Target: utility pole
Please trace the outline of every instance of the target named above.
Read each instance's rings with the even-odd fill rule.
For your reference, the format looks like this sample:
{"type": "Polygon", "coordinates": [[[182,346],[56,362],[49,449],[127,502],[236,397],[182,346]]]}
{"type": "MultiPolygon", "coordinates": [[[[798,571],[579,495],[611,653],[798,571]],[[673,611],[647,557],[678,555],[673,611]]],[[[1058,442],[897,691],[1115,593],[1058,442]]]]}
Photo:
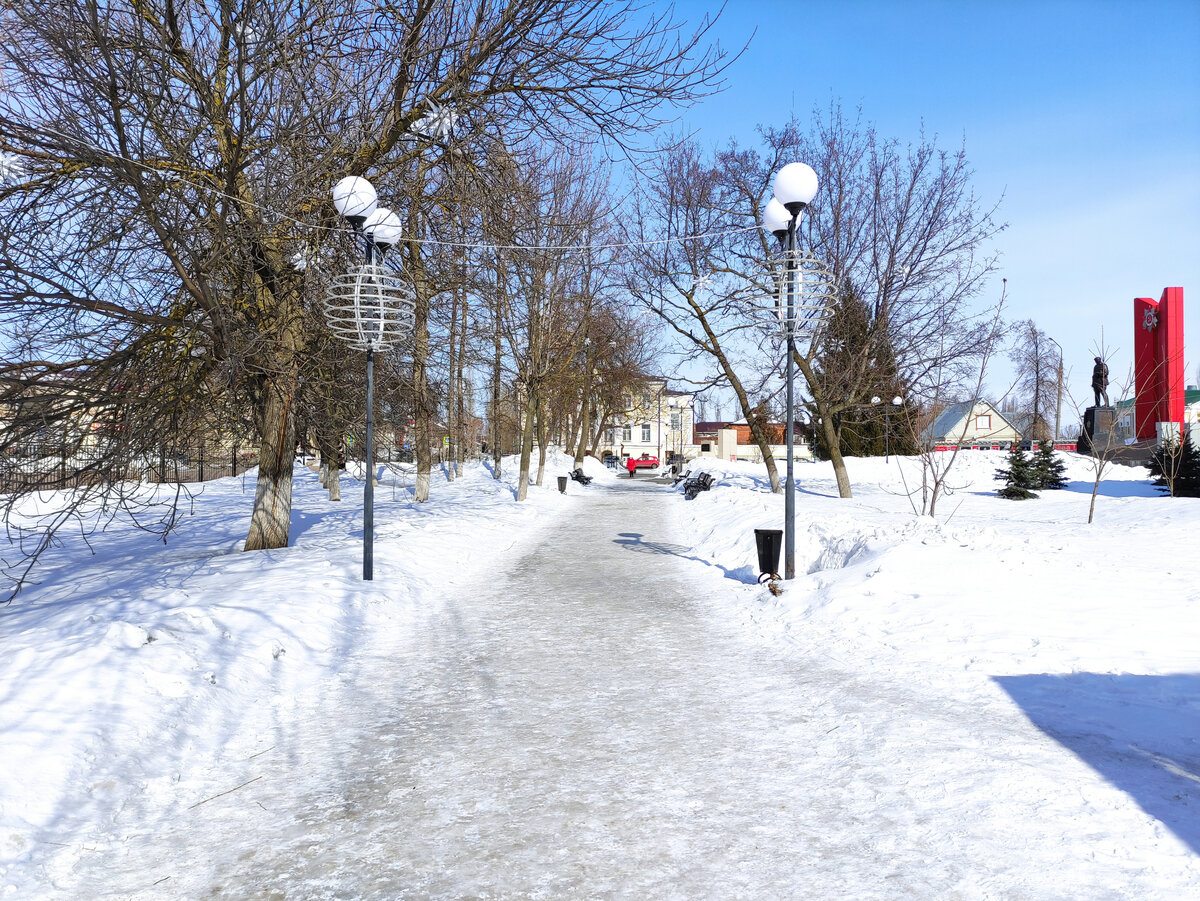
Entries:
{"type": "Polygon", "coordinates": [[[1056,443],[1060,436],[1062,399],[1063,389],[1063,352],[1061,346],[1055,339],[1047,335],[1048,340],[1055,344],[1059,352],[1059,357],[1057,371],[1057,393],[1056,416],[1054,434],[1052,437],[1052,442],[1056,443]]]}

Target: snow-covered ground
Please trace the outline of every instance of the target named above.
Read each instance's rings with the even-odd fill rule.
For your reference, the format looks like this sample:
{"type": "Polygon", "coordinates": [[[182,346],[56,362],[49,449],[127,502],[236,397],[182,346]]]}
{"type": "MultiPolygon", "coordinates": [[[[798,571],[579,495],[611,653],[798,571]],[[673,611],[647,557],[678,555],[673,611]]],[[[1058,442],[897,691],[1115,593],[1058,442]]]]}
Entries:
{"type": "MultiPolygon", "coordinates": [[[[1016,705],[1076,769],[1069,772],[1035,765],[1039,751],[1018,745],[996,751],[1001,756],[1028,754],[1028,779],[1021,790],[1050,799],[1064,777],[1086,800],[1075,820],[1078,862],[1110,858],[1129,870],[1128,897],[1200,897],[1200,500],[1164,498],[1141,467],[1112,466],[1104,471],[1093,524],[1086,523],[1095,471],[1087,458],[1067,453],[1069,487],[1025,502],[998,499],[993,474],[1004,462],[1001,451],[960,454],[949,481],[957,490],[942,501],[938,520],[914,517],[905,487],[921,484],[916,460],[853,459],[847,462],[856,497],[841,501],[827,464],[797,466],[796,579],[780,599],[764,597],[758,606],[733,592],[726,596],[729,615],[857,673],[873,672],[942,694],[949,704],[975,707],[982,718],[999,703],[1016,705]]],[[[695,467],[713,471],[717,486],[678,509],[700,555],[731,567],[730,576],[747,581],[756,575],[753,528],[779,528],[778,505],[758,467],[706,460],[695,467]]],[[[1065,871],[1063,889],[1050,897],[1077,897],[1065,871]]],[[[1045,816],[1062,815],[1047,799],[1045,816]]],[[[917,784],[936,775],[911,774],[917,784]]]]}
{"type": "MultiPolygon", "coordinates": [[[[930,820],[910,824],[918,832],[956,823],[952,811],[994,811],[989,849],[999,870],[1070,861],[1068,868],[1032,874],[1037,898],[1072,897],[1073,870],[1121,874],[1105,897],[1166,899],[1200,895],[1200,554],[1196,554],[1200,500],[1161,498],[1140,468],[1112,467],[1101,485],[1095,524],[1086,524],[1091,485],[1088,462],[1068,454],[1070,487],[1016,503],[993,496],[999,452],[961,455],[936,521],[914,516],[900,474],[915,482],[913,460],[850,460],[855,498],[838,500],[828,465],[798,466],[797,577],[777,599],[756,584],[753,528],[780,526],[783,500],[767,491],[761,467],[708,460],[718,484],[691,502],[673,494],[674,556],[693,559],[695,589],[705,593],[722,624],[766,646],[828,665],[854,682],[855,706],[887,721],[888,705],[905,703],[901,685],[923,700],[878,734],[875,764],[861,766],[850,743],[835,768],[865,793],[858,801],[885,818],[925,810],[930,820]],[[970,733],[971,711],[979,711],[979,743],[991,742],[1013,712],[1026,727],[997,747],[963,747],[940,718],[914,715],[935,702],[953,714],[955,734],[970,733]],[[1008,834],[1027,834],[1003,819],[1005,810],[1038,811],[1062,848],[1006,847],[1008,834]],[[914,771],[911,760],[967,760],[959,771],[914,771]],[[978,761],[990,759],[1007,775],[993,784],[978,761]],[[998,791],[1014,796],[1011,807],[986,803],[998,791]],[[911,754],[916,747],[946,751],[941,757],[911,754]],[[872,686],[887,684],[888,694],[871,701],[872,686]]],[[[314,708],[329,685],[355,679],[357,657],[420,629],[449,596],[470,600],[512,560],[601,497],[572,482],[564,498],[554,484],[570,462],[556,457],[546,480],[523,505],[514,502],[510,464],[499,484],[477,464],[453,484],[436,483],[429,504],[411,504],[407,474],[388,474],[376,491],[375,582],[361,582],[361,483],[345,480],[341,503],[328,503],[313,474],[298,469],[291,548],[263,554],[240,554],[254,483],[238,478],[208,484],[166,546],[122,525],[85,543],[68,539],[48,557],[37,584],[0,612],[5,649],[0,665],[0,735],[6,764],[0,778],[0,895],[17,898],[60,897],[82,861],[119,845],[145,822],[204,805],[222,790],[238,790],[233,763],[272,751],[275,737],[314,708]]],[[[862,854],[883,854],[869,818],[863,818],[862,854]]],[[[958,897],[1006,897],[978,884],[960,889],[958,897]]],[[[956,835],[930,836],[931,855],[956,843],[956,835]]],[[[615,476],[588,461],[599,488],[615,476]]],[[[828,717],[839,717],[836,693],[823,699],[828,717]]],[[[610,578],[604,572],[579,572],[580,580],[610,578]]]]}

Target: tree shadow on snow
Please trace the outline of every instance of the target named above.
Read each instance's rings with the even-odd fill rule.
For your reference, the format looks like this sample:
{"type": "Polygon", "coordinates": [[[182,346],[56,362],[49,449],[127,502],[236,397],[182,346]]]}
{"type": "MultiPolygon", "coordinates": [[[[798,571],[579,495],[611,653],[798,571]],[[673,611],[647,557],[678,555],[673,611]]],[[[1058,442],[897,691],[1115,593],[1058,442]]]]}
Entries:
{"type": "MultiPolygon", "coordinates": [[[[1154,498],[1165,496],[1147,482],[1129,481],[1101,481],[1097,491],[1099,497],[1120,498],[1141,497],[1154,498]]],[[[1063,490],[1069,493],[1092,495],[1094,481],[1076,480],[1068,482],[1063,490]]],[[[996,489],[969,491],[972,496],[982,497],[996,497],[996,489]]],[[[1039,496],[1044,496],[1053,492],[1039,490],[1039,496]]]]}
{"type": "Polygon", "coordinates": [[[749,584],[757,584],[757,578],[751,567],[747,566],[732,569],[696,555],[692,548],[671,543],[645,540],[641,533],[619,533],[618,538],[614,539],[614,543],[628,550],[640,553],[667,555],[700,563],[720,569],[727,578],[749,584]]]}
{"type": "Polygon", "coordinates": [[[1159,676],[1076,673],[1064,675],[1046,674],[994,677],[996,682],[1018,703],[1034,725],[1085,761],[1108,782],[1133,797],[1143,810],[1164,824],[1195,852],[1200,853],[1200,673],[1159,676]]]}
{"type": "MultiPolygon", "coordinates": [[[[1101,479],[1098,490],[1100,496],[1115,498],[1142,497],[1154,498],[1164,496],[1150,482],[1123,480],[1106,481],[1101,479]]],[[[1067,483],[1065,490],[1075,493],[1091,494],[1095,483],[1090,480],[1074,480],[1067,483]]]]}

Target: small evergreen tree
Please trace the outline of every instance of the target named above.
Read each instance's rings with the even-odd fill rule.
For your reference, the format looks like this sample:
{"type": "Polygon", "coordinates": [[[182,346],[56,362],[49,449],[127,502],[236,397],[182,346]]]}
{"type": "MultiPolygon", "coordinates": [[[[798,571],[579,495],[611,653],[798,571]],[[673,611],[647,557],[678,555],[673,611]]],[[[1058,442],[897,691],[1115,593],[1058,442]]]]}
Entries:
{"type": "Polygon", "coordinates": [[[1166,441],[1156,449],[1148,465],[1151,472],[1155,477],[1154,484],[1173,497],[1200,497],[1200,454],[1190,440],[1185,439],[1181,441],[1166,441]]]}
{"type": "Polygon", "coordinates": [[[1037,451],[1031,463],[1033,478],[1030,487],[1036,490],[1059,490],[1065,488],[1067,483],[1065,476],[1066,467],[1062,460],[1055,454],[1053,444],[1047,440],[1039,442],[1037,451]]]}
{"type": "Polygon", "coordinates": [[[1038,497],[1031,489],[1034,485],[1034,475],[1033,464],[1025,455],[1018,442],[1014,442],[1009,452],[1005,467],[996,471],[996,476],[1004,480],[1006,484],[997,491],[998,496],[1009,499],[1028,499],[1038,497]]]}

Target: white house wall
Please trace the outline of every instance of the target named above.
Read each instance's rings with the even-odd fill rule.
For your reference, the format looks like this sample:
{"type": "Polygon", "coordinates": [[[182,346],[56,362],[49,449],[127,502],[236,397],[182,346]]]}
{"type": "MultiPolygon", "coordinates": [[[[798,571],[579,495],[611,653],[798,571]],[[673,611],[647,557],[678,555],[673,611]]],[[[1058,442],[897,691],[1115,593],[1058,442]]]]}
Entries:
{"type": "Polygon", "coordinates": [[[969,416],[963,418],[955,428],[950,431],[946,438],[949,443],[969,443],[984,440],[996,442],[1019,440],[1020,435],[990,404],[980,403],[973,408],[969,416]],[[980,416],[991,416],[991,426],[987,428],[979,428],[977,424],[980,416]]]}

